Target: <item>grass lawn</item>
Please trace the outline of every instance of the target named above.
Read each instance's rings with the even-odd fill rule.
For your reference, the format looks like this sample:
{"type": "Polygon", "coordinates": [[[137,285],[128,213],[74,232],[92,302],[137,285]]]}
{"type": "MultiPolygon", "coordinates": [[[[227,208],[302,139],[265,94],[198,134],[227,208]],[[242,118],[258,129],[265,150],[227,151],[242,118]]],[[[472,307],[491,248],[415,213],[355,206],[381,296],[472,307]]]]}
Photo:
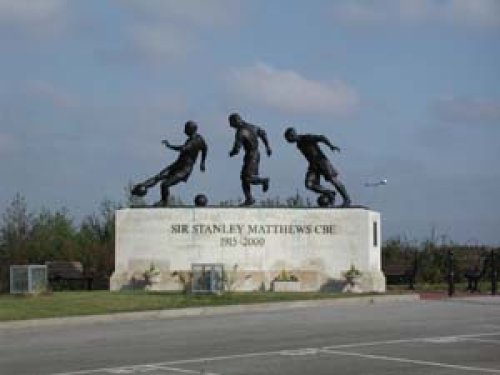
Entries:
{"type": "Polygon", "coordinates": [[[198,295],[162,292],[129,291],[125,292],[94,291],[69,291],[30,296],[0,295],[0,321],[16,320],[98,314],[106,314],[110,313],[193,307],[256,303],[335,298],[352,296],[347,294],[323,293],[316,292],[284,293],[263,292],[227,293],[220,295],[198,295]]]}
{"type": "MultiPolygon", "coordinates": [[[[4,321],[71,316],[101,314],[124,312],[154,310],[208,306],[214,306],[242,304],[336,298],[347,298],[358,295],[352,294],[309,292],[289,293],[263,292],[225,293],[221,295],[197,295],[166,292],[126,291],[117,292],[103,291],[66,291],[35,295],[18,295],[0,294],[0,321],[4,321]]],[[[440,291],[447,291],[447,284],[415,284],[415,292],[440,291]]],[[[388,293],[395,294],[411,292],[406,285],[388,285],[388,293]]],[[[455,286],[457,292],[466,291],[466,284],[460,283],[455,286]]],[[[489,284],[481,283],[481,292],[489,292],[489,284]]]]}

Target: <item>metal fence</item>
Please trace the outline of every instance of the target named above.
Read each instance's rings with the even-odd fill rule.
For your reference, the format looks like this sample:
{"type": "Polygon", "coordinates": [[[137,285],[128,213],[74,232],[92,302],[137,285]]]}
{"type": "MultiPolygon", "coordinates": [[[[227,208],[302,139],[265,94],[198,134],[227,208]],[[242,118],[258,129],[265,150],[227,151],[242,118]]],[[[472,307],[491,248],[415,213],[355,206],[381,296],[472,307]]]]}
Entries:
{"type": "Polygon", "coordinates": [[[198,263],[196,264],[192,264],[192,293],[222,293],[224,289],[224,269],[222,264],[202,263],[198,263]]]}
{"type": "Polygon", "coordinates": [[[47,266],[43,265],[12,265],[10,268],[10,294],[39,293],[47,290],[47,266]]]}

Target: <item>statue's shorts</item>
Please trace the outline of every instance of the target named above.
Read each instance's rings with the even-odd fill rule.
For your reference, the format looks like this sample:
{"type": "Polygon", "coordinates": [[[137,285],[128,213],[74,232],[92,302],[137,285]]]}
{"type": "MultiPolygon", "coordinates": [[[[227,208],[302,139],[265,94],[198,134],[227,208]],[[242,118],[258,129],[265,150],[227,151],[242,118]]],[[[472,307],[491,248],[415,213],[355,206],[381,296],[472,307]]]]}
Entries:
{"type": "Polygon", "coordinates": [[[338,176],[338,172],[333,166],[327,159],[323,159],[318,162],[319,163],[310,164],[308,169],[307,171],[307,175],[323,176],[326,179],[336,178],[338,176]]]}
{"type": "Polygon", "coordinates": [[[189,165],[185,165],[181,166],[174,163],[170,166],[161,171],[157,178],[160,180],[166,180],[169,182],[178,182],[182,181],[186,182],[191,174],[193,167],[189,165]]]}
{"type": "Polygon", "coordinates": [[[251,178],[259,175],[259,170],[260,154],[257,150],[257,152],[249,152],[245,154],[243,166],[241,172],[241,178],[242,180],[251,178]]]}

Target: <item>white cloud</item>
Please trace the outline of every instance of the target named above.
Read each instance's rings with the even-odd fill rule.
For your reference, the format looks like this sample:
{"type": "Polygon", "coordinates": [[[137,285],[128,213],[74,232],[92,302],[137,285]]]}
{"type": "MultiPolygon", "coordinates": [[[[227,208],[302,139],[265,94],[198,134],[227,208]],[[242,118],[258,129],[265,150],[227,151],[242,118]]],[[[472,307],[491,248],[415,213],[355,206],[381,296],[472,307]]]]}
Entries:
{"type": "Polygon", "coordinates": [[[500,27],[500,2],[496,0],[382,0],[380,1],[348,1],[336,2],[332,9],[335,21],[349,25],[361,26],[380,25],[413,25],[433,23],[457,26],[478,27],[500,27]]]}
{"type": "Polygon", "coordinates": [[[245,100],[287,113],[314,113],[340,115],[349,115],[356,111],[360,103],[357,91],[341,81],[330,83],[312,80],[305,78],[293,70],[279,70],[262,63],[258,63],[251,67],[235,69],[229,74],[228,83],[231,93],[245,100]]]}
{"type": "Polygon", "coordinates": [[[128,28],[125,35],[130,44],[130,50],[117,54],[126,56],[140,57],[150,62],[162,63],[166,61],[178,59],[186,56],[203,37],[203,33],[219,27],[223,27],[235,24],[239,18],[240,10],[240,1],[232,0],[185,0],[181,1],[165,0],[151,0],[147,1],[131,0],[122,0],[113,2],[118,6],[128,11],[133,18],[134,24],[128,28]]]}
{"type": "Polygon", "coordinates": [[[0,25],[5,25],[17,27],[19,29],[32,34],[46,33],[56,31],[65,21],[66,1],[62,0],[0,0],[0,25]]]}
{"type": "Polygon", "coordinates": [[[141,24],[131,28],[129,31],[129,37],[133,47],[134,51],[147,60],[151,61],[162,60],[166,59],[171,60],[184,57],[191,48],[190,39],[186,33],[167,25],[143,25],[141,24]]]}
{"type": "Polygon", "coordinates": [[[457,123],[480,124],[489,124],[491,123],[500,124],[500,99],[471,98],[463,97],[450,97],[437,100],[433,105],[433,109],[438,118],[443,121],[457,123]]]}

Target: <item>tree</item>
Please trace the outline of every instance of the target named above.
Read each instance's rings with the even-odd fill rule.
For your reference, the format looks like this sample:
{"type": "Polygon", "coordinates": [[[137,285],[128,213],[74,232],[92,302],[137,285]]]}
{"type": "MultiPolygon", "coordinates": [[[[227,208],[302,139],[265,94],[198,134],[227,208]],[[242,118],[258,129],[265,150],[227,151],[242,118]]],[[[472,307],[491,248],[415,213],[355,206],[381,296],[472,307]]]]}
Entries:
{"type": "Polygon", "coordinates": [[[78,259],[78,249],[76,239],[77,233],[72,220],[67,210],[63,208],[57,211],[53,212],[48,209],[44,208],[34,217],[28,243],[28,258],[30,263],[39,263],[43,264],[47,261],[62,260],[74,260],[78,259]]]}
{"type": "Polygon", "coordinates": [[[2,223],[0,229],[0,259],[6,260],[4,264],[13,263],[24,263],[28,261],[27,244],[30,234],[32,226],[33,215],[28,210],[25,198],[18,192],[14,198],[6,209],[2,216],[2,223]]]}
{"type": "Polygon", "coordinates": [[[99,215],[93,214],[88,216],[83,220],[79,230],[78,237],[81,261],[85,268],[93,271],[100,275],[108,277],[111,275],[114,269],[115,228],[115,211],[122,206],[119,204],[105,199],[101,204],[99,215]]]}
{"type": "Polygon", "coordinates": [[[25,198],[18,192],[2,215],[2,220],[0,226],[0,291],[6,289],[8,285],[9,265],[18,263],[19,264],[28,263],[27,241],[30,233],[32,222],[32,215],[28,211],[25,198]]]}
{"type": "Polygon", "coordinates": [[[299,193],[297,189],[295,196],[291,196],[286,199],[286,203],[287,207],[305,207],[306,205],[303,198],[299,193]]]}

